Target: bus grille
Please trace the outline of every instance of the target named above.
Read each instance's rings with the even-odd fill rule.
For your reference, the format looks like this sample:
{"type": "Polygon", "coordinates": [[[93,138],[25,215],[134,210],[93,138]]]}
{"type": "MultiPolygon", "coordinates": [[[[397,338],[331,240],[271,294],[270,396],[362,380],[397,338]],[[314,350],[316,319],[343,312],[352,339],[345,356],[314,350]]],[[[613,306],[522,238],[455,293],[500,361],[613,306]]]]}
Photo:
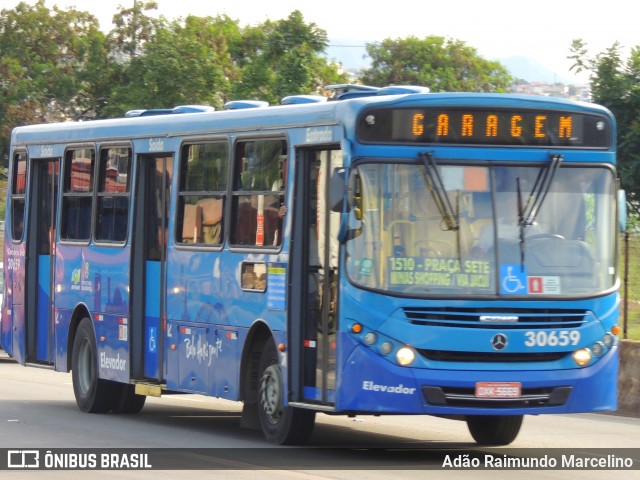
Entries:
{"type": "Polygon", "coordinates": [[[571,309],[500,309],[464,308],[443,307],[439,308],[420,308],[406,307],[402,309],[406,319],[412,324],[416,325],[461,328],[469,328],[490,329],[499,328],[503,330],[515,329],[556,328],[578,328],[587,322],[590,315],[588,311],[571,309]]]}
{"type": "Polygon", "coordinates": [[[417,351],[424,357],[432,361],[461,362],[489,362],[506,363],[529,362],[544,362],[557,361],[570,354],[570,352],[529,353],[474,352],[450,351],[436,350],[418,349],[417,351]]]}
{"type": "Polygon", "coordinates": [[[528,388],[522,390],[522,394],[519,398],[499,399],[476,398],[474,388],[459,388],[424,386],[422,390],[424,398],[428,404],[436,406],[490,408],[494,409],[517,408],[529,408],[564,405],[567,401],[572,390],[571,386],[566,386],[551,388],[528,388]]]}

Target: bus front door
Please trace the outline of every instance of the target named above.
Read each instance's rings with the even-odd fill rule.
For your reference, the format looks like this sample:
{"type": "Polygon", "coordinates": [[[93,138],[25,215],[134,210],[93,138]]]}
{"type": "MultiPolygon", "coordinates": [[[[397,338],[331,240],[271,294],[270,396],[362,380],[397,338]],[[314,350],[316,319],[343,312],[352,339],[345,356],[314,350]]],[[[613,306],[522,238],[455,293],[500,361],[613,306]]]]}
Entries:
{"type": "Polygon", "coordinates": [[[166,265],[168,234],[168,214],[173,166],[173,157],[169,155],[140,155],[138,164],[139,168],[136,186],[134,221],[134,235],[132,257],[132,276],[131,299],[132,308],[131,343],[131,376],[135,379],[150,379],[161,380],[163,376],[164,317],[165,315],[166,265]]]}
{"type": "Polygon", "coordinates": [[[26,322],[26,362],[53,364],[55,351],[54,338],[53,311],[56,220],[59,182],[60,160],[56,159],[32,160],[32,182],[29,217],[29,223],[27,227],[26,266],[27,275],[26,322]]]}
{"type": "Polygon", "coordinates": [[[296,187],[304,200],[294,212],[293,237],[302,241],[293,241],[292,265],[299,265],[303,268],[292,268],[292,299],[289,325],[292,341],[292,355],[296,357],[290,363],[290,379],[293,395],[292,401],[330,406],[335,404],[336,370],[336,359],[338,244],[339,214],[331,211],[329,207],[329,181],[332,170],[343,165],[343,155],[339,149],[331,150],[304,150],[297,153],[302,160],[296,176],[296,187]]]}

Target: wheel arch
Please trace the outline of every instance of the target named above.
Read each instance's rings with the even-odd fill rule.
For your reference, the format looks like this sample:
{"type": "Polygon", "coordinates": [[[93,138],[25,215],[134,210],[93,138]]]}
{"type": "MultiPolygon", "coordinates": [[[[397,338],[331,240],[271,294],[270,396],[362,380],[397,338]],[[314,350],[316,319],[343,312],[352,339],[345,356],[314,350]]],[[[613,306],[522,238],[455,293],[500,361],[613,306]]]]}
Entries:
{"type": "Polygon", "coordinates": [[[265,342],[269,339],[274,337],[272,331],[264,321],[257,321],[252,325],[244,343],[241,360],[240,373],[240,400],[249,403],[256,403],[258,395],[258,376],[260,359],[265,342]]]}
{"type": "MultiPolygon", "coordinates": [[[[67,339],[66,360],[66,372],[72,371],[72,353],[73,344],[79,324],[85,318],[91,319],[89,311],[86,305],[82,304],[76,305],[76,307],[70,319],[67,339]]],[[[95,337],[95,329],[92,322],[90,322],[93,330],[93,331],[95,337]]],[[[96,346],[97,344],[97,338],[96,340],[96,346]]]]}

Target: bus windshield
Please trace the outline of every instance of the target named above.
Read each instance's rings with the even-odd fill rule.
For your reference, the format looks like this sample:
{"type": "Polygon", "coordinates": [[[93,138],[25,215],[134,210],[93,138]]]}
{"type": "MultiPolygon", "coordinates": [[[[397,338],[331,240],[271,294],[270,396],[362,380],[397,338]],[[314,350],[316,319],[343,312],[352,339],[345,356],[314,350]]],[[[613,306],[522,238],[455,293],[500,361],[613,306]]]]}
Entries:
{"type": "Polygon", "coordinates": [[[605,167],[562,165],[542,190],[539,180],[548,165],[453,165],[440,163],[429,173],[429,165],[398,163],[362,163],[355,170],[355,185],[347,247],[347,270],[350,280],[360,286],[404,295],[539,295],[572,296],[593,294],[612,287],[615,281],[615,180],[613,171],[605,167]],[[536,209],[527,208],[535,203],[536,209]]]}

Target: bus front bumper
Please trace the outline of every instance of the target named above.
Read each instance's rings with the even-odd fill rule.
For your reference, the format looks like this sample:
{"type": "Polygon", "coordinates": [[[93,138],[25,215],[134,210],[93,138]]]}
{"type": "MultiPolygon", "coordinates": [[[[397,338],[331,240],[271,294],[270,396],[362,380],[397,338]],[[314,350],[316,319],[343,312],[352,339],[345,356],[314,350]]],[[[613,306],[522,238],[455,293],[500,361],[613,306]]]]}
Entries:
{"type": "Polygon", "coordinates": [[[351,353],[340,376],[336,407],[340,411],[380,414],[485,415],[507,415],[590,412],[615,410],[617,405],[618,346],[614,347],[595,364],[582,368],[555,370],[522,370],[515,364],[505,364],[504,370],[482,371],[480,364],[470,364],[469,370],[443,370],[402,367],[393,364],[359,344],[351,353]],[[519,383],[522,393],[516,398],[496,398],[476,397],[476,387],[478,382],[510,384],[519,383]]]}

